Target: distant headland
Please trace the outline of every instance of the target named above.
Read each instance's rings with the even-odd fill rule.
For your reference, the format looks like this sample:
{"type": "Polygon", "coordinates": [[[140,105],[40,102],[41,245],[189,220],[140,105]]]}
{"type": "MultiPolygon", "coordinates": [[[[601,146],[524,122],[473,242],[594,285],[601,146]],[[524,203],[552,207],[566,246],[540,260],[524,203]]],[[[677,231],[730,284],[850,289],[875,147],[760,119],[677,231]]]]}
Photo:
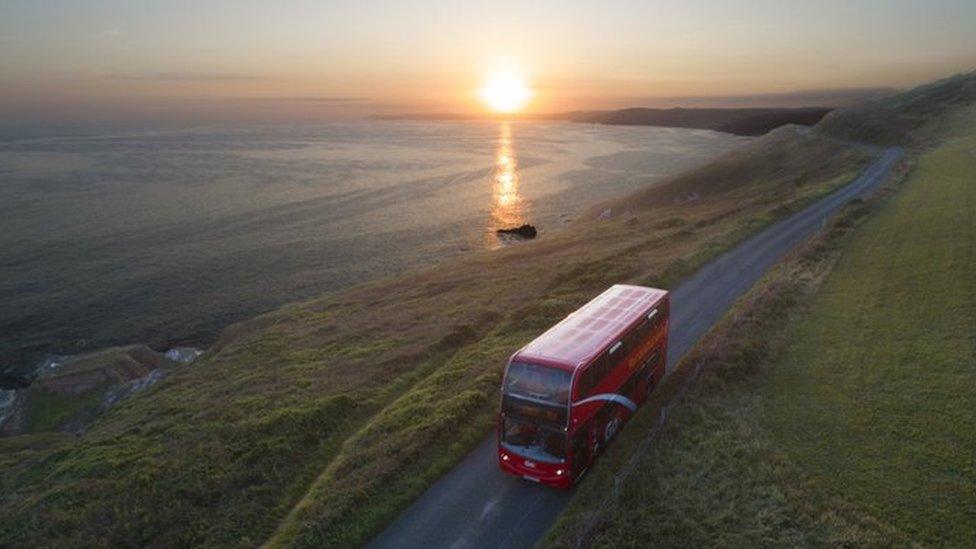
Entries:
{"type": "MultiPolygon", "coordinates": [[[[798,108],[630,108],[615,110],[578,111],[551,114],[523,115],[519,119],[530,120],[568,121],[579,123],[638,126],[655,126],[714,130],[737,135],[750,136],[762,135],[778,127],[788,124],[811,126],[817,123],[833,109],[829,107],[802,107],[798,108]]],[[[481,114],[447,113],[408,113],[378,116],[384,120],[485,120],[494,118],[481,114]]]]}

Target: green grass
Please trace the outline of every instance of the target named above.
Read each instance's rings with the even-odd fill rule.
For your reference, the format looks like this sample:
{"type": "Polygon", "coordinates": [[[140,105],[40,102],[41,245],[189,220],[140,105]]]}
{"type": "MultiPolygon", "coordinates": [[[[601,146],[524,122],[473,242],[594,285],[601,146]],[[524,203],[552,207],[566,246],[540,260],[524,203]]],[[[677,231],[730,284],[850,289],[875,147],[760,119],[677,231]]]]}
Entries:
{"type": "Polygon", "coordinates": [[[497,402],[497,391],[506,356],[611,283],[627,281],[667,286],[744,236],[853,178],[869,159],[851,147],[815,137],[780,131],[748,154],[738,153],[721,158],[682,184],[695,186],[698,201],[634,204],[610,221],[584,219],[567,231],[493,253],[481,253],[429,270],[369,284],[282,309],[229,328],[209,355],[191,366],[174,366],[168,376],[144,394],[111,408],[80,437],[41,439],[0,452],[0,540],[18,545],[201,545],[250,546],[270,541],[272,545],[351,545],[365,540],[464,455],[487,433],[497,402]],[[792,160],[770,171],[750,174],[751,153],[792,160]]]}
{"type": "Polygon", "coordinates": [[[976,532],[976,317],[976,114],[971,110],[929,123],[926,140],[942,133],[943,144],[922,156],[897,194],[849,209],[827,234],[810,244],[803,254],[776,267],[696,348],[654,402],[634,419],[584,483],[545,539],[543,546],[642,546],[652,539],[655,546],[885,546],[928,545],[971,546],[976,532]],[[686,394],[671,404],[666,425],[645,453],[634,453],[656,421],[659,407],[670,400],[696,364],[703,369],[686,394]],[[617,471],[630,458],[638,460],[618,496],[609,498],[617,471]]]}
{"type": "Polygon", "coordinates": [[[826,540],[824,528],[791,498],[797,490],[792,481],[796,468],[778,456],[775,445],[760,423],[762,406],[756,383],[767,375],[778,352],[787,342],[787,328],[803,309],[803,304],[822,282],[850,234],[874,205],[850,205],[832,227],[791,259],[778,265],[714,327],[655,393],[651,402],[628,424],[581,485],[568,506],[544,539],[542,546],[561,547],[596,546],[643,546],[650,540],[662,547],[714,546],[779,546],[818,545],[826,540]],[[655,431],[663,407],[667,410],[664,427],[655,431]],[[630,474],[618,478],[626,463],[632,467],[630,474]]]}
{"type": "Polygon", "coordinates": [[[794,340],[768,381],[764,410],[765,423],[786,457],[804,472],[809,491],[828,501],[837,499],[925,544],[969,545],[976,539],[976,315],[976,135],[972,131],[921,157],[904,190],[857,234],[807,316],[794,332],[794,340]]]}
{"type": "Polygon", "coordinates": [[[93,416],[97,414],[101,406],[103,397],[109,388],[107,384],[101,384],[80,394],[66,394],[43,389],[32,389],[29,394],[27,415],[28,419],[27,431],[33,433],[56,430],[74,418],[82,416],[93,416]]]}

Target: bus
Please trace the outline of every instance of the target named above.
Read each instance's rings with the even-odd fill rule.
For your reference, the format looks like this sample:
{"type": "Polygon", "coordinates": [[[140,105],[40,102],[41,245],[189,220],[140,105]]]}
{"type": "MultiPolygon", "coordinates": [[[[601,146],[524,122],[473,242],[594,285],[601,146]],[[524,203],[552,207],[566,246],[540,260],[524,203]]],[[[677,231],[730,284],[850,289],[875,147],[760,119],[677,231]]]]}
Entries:
{"type": "Polygon", "coordinates": [[[624,424],[647,398],[665,374],[669,311],[669,293],[664,290],[632,285],[614,285],[513,354],[508,361],[503,379],[497,433],[498,462],[503,471],[531,481],[561,488],[569,488],[587,471],[624,424]]]}

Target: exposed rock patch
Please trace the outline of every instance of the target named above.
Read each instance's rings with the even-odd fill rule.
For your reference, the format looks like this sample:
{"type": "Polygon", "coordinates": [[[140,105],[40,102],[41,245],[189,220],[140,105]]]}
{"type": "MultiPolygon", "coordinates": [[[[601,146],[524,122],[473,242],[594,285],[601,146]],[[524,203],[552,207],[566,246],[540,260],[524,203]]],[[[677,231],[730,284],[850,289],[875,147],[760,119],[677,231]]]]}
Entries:
{"type": "Polygon", "coordinates": [[[143,345],[134,345],[107,349],[89,354],[66,357],[50,357],[39,365],[37,377],[28,387],[13,391],[0,391],[0,434],[9,435],[37,431],[57,430],[76,432],[85,430],[90,422],[111,406],[152,386],[164,376],[168,368],[196,359],[201,352],[191,348],[176,348],[172,359],[143,345]]]}
{"type": "Polygon", "coordinates": [[[108,391],[102,401],[102,408],[107,409],[119,401],[129,398],[139,393],[152,386],[164,377],[165,371],[161,367],[152,371],[144,377],[136,379],[108,391]]]}
{"type": "Polygon", "coordinates": [[[175,347],[165,352],[165,357],[170,360],[184,364],[188,364],[193,362],[203,354],[203,351],[192,347],[175,347]]]}

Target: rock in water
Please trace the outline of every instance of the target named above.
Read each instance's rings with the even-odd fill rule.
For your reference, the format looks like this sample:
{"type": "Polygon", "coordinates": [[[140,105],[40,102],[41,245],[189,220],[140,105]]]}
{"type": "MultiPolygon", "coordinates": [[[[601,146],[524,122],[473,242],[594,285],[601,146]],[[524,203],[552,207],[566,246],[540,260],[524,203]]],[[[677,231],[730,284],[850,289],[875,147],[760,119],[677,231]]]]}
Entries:
{"type": "Polygon", "coordinates": [[[521,237],[527,239],[534,239],[537,235],[537,229],[532,225],[528,224],[524,224],[514,228],[497,229],[497,234],[507,234],[521,237]]]}

